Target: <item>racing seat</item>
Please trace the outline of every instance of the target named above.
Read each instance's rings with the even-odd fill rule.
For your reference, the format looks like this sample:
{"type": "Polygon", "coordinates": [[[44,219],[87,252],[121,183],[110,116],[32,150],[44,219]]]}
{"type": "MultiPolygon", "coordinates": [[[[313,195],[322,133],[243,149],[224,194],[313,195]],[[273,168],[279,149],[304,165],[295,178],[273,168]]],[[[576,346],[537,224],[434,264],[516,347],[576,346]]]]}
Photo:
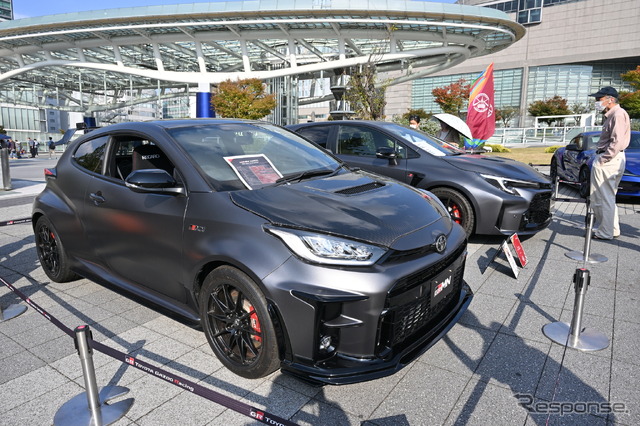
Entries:
{"type": "Polygon", "coordinates": [[[132,154],[132,171],[147,169],[161,169],[166,171],[171,175],[173,175],[174,167],[170,160],[166,156],[156,145],[149,144],[145,144],[135,147],[132,154]]]}

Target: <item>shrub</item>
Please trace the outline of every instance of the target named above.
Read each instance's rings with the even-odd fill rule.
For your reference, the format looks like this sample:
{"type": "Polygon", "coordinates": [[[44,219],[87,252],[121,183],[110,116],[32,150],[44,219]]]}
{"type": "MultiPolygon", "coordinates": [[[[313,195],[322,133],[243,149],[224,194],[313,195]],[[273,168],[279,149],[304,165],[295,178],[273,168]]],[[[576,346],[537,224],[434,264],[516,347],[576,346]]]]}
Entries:
{"type": "Polygon", "coordinates": [[[511,149],[499,144],[484,144],[485,147],[490,147],[494,153],[499,152],[497,153],[504,152],[511,152],[511,149]]]}
{"type": "Polygon", "coordinates": [[[562,147],[560,146],[549,146],[551,147],[547,147],[544,152],[547,153],[555,153],[556,150],[562,147]]]}

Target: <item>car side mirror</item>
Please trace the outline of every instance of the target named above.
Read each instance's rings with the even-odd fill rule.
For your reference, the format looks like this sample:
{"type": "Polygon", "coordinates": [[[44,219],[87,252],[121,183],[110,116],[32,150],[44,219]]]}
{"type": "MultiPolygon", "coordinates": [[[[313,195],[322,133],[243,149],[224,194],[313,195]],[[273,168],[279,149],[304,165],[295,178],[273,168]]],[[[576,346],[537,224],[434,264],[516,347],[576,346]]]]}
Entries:
{"type": "Polygon", "coordinates": [[[577,144],[568,144],[565,149],[571,151],[578,151],[580,150],[577,144]]]}
{"type": "Polygon", "coordinates": [[[160,169],[144,169],[134,171],[126,178],[125,183],[128,188],[135,192],[145,193],[185,194],[185,190],[183,186],[178,183],[167,171],[160,169]]]}
{"type": "Polygon", "coordinates": [[[394,148],[392,147],[379,147],[376,152],[376,157],[379,158],[385,158],[389,160],[389,165],[397,165],[397,154],[394,148]]]}

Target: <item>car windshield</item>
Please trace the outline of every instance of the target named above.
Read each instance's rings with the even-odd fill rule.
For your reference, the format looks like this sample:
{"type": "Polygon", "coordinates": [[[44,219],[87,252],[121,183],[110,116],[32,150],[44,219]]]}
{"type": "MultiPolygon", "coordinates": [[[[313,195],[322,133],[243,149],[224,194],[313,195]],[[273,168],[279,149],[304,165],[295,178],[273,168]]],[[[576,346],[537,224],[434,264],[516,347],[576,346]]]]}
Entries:
{"type": "Polygon", "coordinates": [[[341,163],[321,149],[291,132],[267,123],[220,123],[222,124],[193,126],[168,129],[169,133],[199,167],[216,190],[259,189],[268,186],[281,184],[289,179],[298,180],[331,174],[340,168],[341,163]]]}
{"type": "Polygon", "coordinates": [[[444,141],[420,131],[409,128],[393,123],[380,123],[380,125],[390,132],[401,138],[405,141],[427,152],[432,155],[437,156],[458,155],[462,153],[462,151],[444,141]]]}

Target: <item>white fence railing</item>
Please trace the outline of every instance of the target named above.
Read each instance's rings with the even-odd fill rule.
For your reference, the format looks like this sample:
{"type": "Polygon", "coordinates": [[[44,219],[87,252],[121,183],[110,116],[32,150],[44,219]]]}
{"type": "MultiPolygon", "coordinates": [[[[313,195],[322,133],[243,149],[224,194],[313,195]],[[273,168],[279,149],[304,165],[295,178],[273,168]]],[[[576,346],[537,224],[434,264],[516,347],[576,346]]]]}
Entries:
{"type": "Polygon", "coordinates": [[[598,131],[602,128],[599,126],[586,126],[584,127],[549,127],[527,128],[496,128],[495,132],[488,142],[490,144],[513,145],[567,145],[571,139],[581,132],[588,131],[598,131]]]}

